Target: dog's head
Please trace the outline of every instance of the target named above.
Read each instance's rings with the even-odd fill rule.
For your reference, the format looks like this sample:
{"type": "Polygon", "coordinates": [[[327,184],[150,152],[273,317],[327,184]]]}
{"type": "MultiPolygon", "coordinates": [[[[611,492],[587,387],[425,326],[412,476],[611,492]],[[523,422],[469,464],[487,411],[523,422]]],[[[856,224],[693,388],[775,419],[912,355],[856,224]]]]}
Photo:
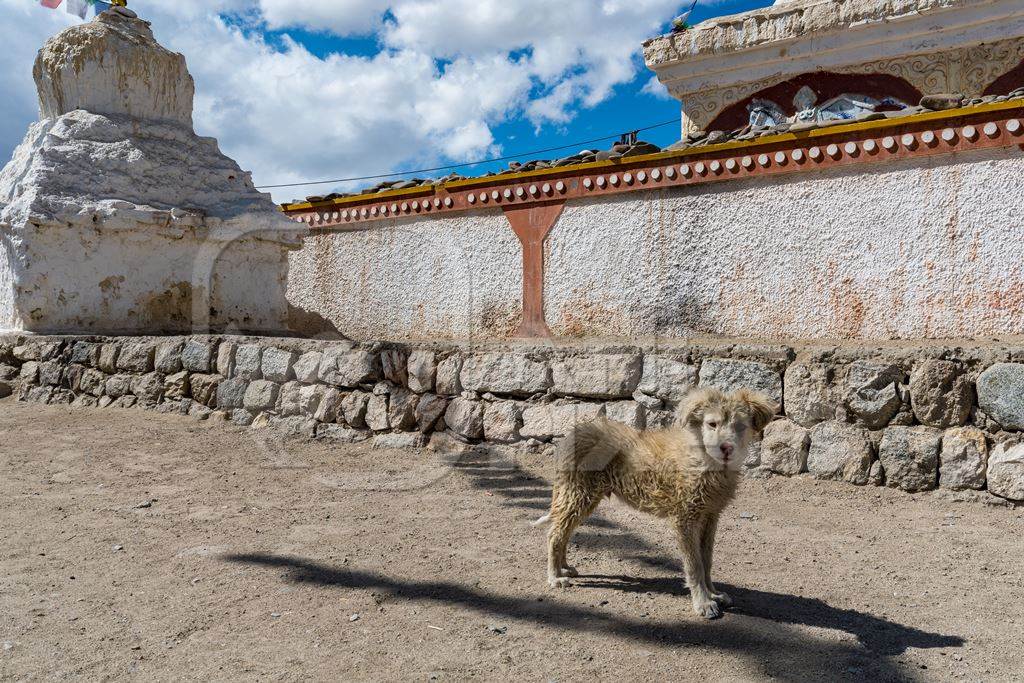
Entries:
{"type": "Polygon", "coordinates": [[[680,405],[678,417],[679,424],[685,428],[701,447],[706,465],[711,469],[739,470],[748,456],[750,445],[761,437],[764,429],[774,416],[778,406],[770,399],[762,394],[743,389],[727,395],[720,390],[708,388],[691,391],[680,405]]]}

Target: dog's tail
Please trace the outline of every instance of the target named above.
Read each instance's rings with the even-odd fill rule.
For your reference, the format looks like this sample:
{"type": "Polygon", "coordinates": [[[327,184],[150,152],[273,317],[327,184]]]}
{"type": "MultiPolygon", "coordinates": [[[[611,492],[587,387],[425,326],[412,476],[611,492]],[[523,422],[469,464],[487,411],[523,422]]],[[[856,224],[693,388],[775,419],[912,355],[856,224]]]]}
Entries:
{"type": "Polygon", "coordinates": [[[638,446],[641,435],[637,430],[622,424],[602,419],[594,421],[575,426],[559,446],[558,459],[560,468],[564,470],[597,472],[605,470],[616,458],[623,454],[628,454],[638,446]]]}
{"type": "Polygon", "coordinates": [[[533,522],[531,522],[531,526],[540,526],[549,522],[551,518],[551,514],[550,512],[539,518],[533,522]]]}

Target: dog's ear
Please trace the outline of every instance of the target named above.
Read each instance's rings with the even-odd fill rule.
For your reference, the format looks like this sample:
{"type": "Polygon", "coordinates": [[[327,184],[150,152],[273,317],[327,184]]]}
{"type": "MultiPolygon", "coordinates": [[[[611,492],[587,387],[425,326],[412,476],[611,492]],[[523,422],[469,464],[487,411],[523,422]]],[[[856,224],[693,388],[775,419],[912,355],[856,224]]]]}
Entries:
{"type": "Polygon", "coordinates": [[[705,412],[716,395],[716,391],[709,389],[704,388],[691,390],[680,403],[677,410],[677,424],[684,426],[700,425],[703,421],[705,412]]]}
{"type": "Polygon", "coordinates": [[[773,419],[778,409],[778,405],[764,394],[745,389],[741,389],[735,393],[735,398],[745,405],[751,417],[753,427],[758,433],[762,433],[765,428],[773,419]]]}

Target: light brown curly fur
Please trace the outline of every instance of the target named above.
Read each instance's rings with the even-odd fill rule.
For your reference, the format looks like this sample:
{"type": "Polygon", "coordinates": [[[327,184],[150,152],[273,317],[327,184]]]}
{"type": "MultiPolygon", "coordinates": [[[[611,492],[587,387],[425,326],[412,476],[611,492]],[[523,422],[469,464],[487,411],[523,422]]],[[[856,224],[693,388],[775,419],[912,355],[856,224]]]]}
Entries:
{"type": "Polygon", "coordinates": [[[659,431],[640,432],[624,425],[601,420],[577,426],[559,448],[559,464],[554,483],[550,513],[536,523],[551,522],[548,538],[548,582],[553,587],[565,587],[577,572],[566,564],[566,549],[572,533],[593,511],[604,497],[614,495],[638,510],[669,519],[676,529],[695,611],[703,617],[716,618],[732,602],[727,595],[716,590],[711,581],[712,552],[719,516],[735,495],[740,470],[750,444],[757,439],[778,408],[765,396],[744,390],[728,395],[714,389],[701,389],[693,392],[681,403],[676,427],[659,431]]]}

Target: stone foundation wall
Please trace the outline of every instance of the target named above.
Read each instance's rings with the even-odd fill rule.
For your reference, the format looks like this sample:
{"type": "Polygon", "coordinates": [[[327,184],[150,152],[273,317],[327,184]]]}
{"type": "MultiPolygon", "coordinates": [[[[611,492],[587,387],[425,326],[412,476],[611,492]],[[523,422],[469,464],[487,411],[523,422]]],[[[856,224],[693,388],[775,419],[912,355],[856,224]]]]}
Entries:
{"type": "Polygon", "coordinates": [[[0,397],[92,408],[144,408],[261,427],[278,427],[293,435],[351,443],[373,440],[374,445],[451,449],[475,442],[544,449],[577,422],[604,416],[642,429],[670,425],[678,401],[694,386],[757,388],[781,403],[783,412],[767,429],[762,444],[746,464],[750,476],[803,474],[860,485],[884,485],[910,492],[931,490],[982,491],[1020,504],[1024,496],[1024,345],[863,347],[812,347],[707,341],[670,345],[403,345],[234,337],[144,338],[54,337],[0,337],[0,397]]]}

